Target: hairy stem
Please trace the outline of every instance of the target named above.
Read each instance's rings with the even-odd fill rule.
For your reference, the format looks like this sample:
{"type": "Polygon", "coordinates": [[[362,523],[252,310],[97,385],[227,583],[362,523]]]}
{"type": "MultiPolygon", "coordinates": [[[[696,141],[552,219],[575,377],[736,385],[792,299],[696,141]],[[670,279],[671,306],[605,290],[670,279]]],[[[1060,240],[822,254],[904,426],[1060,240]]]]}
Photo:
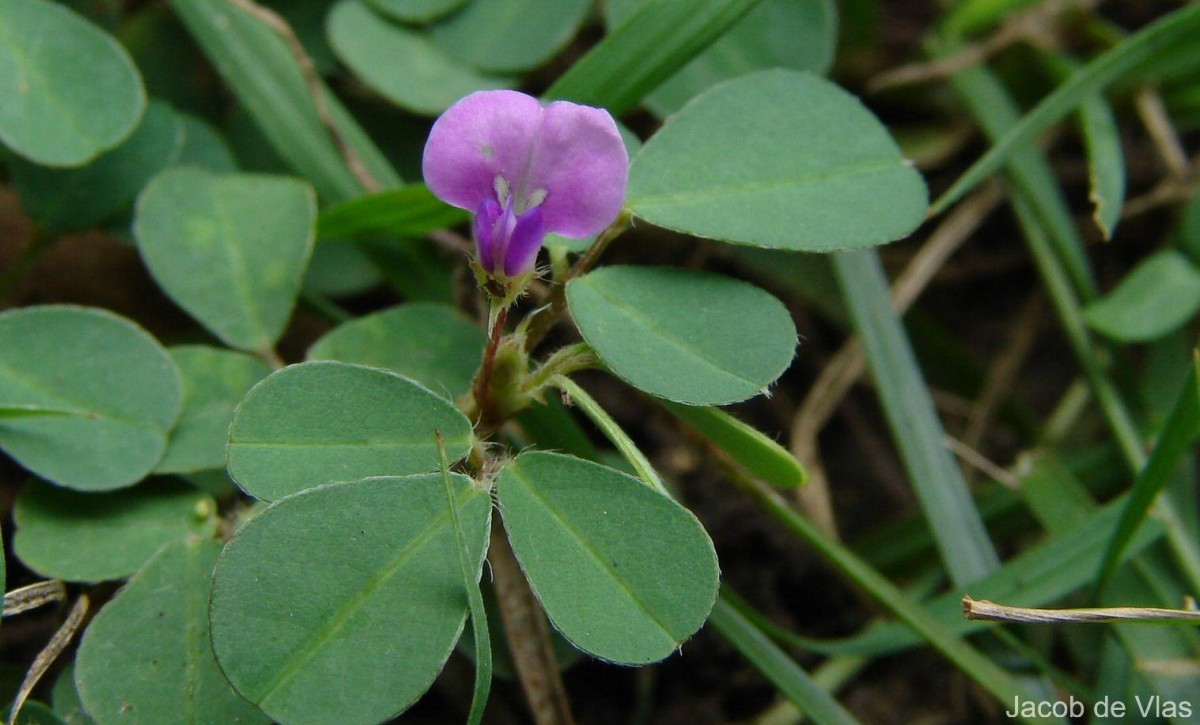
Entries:
{"type": "Polygon", "coordinates": [[[517,673],[537,725],[570,725],[574,722],[551,642],[549,628],[541,612],[540,605],[528,584],[512,550],[500,519],[496,518],[493,523],[488,557],[493,573],[496,593],[505,631],[517,673]]]}
{"type": "Polygon", "coordinates": [[[537,311],[530,321],[526,336],[525,349],[532,352],[566,311],[565,285],[571,280],[584,275],[594,267],[612,242],[632,225],[632,215],[624,209],[614,222],[598,236],[580,259],[560,279],[556,279],[552,286],[548,305],[537,311]]]}

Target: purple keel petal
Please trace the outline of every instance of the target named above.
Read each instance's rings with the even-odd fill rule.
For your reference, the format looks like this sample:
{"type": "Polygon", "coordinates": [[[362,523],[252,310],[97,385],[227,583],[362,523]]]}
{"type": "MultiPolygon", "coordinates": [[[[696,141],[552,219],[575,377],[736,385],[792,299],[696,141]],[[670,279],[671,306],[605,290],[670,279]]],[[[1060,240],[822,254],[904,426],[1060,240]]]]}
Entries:
{"type": "Polygon", "coordinates": [[[502,243],[502,238],[498,239],[495,233],[495,226],[504,211],[497,202],[489,198],[484,200],[478,209],[474,221],[474,233],[479,263],[486,270],[490,272],[494,270],[496,255],[496,246],[498,241],[502,243]]]}
{"type": "Polygon", "coordinates": [[[547,194],[541,208],[545,214],[545,230],[576,238],[591,236],[605,229],[618,215],[625,197],[629,164],[628,154],[613,119],[606,110],[565,102],[555,102],[546,107],[545,116],[538,131],[528,174],[520,180],[519,195],[529,195],[542,188],[547,194]]]}
{"type": "Polygon", "coordinates": [[[485,199],[495,199],[495,180],[498,175],[514,184],[526,169],[533,141],[545,113],[537,99],[519,92],[500,90],[474,92],[459,101],[441,115],[432,127],[423,155],[423,173],[426,184],[435,195],[450,204],[471,211],[477,210],[485,199]]]}
{"type": "Polygon", "coordinates": [[[510,235],[504,257],[504,274],[513,277],[524,274],[532,269],[546,233],[543,211],[539,206],[516,218],[516,224],[510,235]]]}

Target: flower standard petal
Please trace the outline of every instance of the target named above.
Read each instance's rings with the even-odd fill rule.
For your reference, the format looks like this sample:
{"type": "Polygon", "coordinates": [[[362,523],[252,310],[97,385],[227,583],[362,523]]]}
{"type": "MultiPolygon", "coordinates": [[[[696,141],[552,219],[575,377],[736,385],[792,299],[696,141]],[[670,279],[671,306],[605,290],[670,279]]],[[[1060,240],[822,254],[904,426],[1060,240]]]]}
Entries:
{"type": "Polygon", "coordinates": [[[529,169],[520,182],[519,195],[528,195],[544,191],[545,197],[540,206],[544,213],[546,230],[570,237],[581,238],[599,233],[617,217],[624,201],[628,178],[629,158],[619,132],[610,114],[602,109],[559,101],[545,107],[545,116],[537,131],[529,169]]]}
{"type": "Polygon", "coordinates": [[[536,135],[545,111],[536,99],[518,91],[478,91],[463,98],[441,115],[432,127],[423,155],[423,174],[427,185],[436,196],[450,204],[471,211],[476,211],[486,198],[496,199],[495,185],[497,176],[513,184],[525,171],[536,135]]]}

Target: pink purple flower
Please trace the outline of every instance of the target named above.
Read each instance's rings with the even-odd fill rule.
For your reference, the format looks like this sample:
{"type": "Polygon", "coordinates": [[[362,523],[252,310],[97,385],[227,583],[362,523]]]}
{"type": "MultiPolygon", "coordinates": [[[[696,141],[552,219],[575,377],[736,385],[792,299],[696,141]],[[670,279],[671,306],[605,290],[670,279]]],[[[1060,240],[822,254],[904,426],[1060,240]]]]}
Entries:
{"type": "Polygon", "coordinates": [[[480,266],[491,276],[517,277],[530,271],[547,232],[574,238],[586,238],[602,231],[617,218],[624,200],[628,175],[628,156],[613,118],[603,109],[559,101],[543,106],[537,99],[516,91],[479,91],[461,99],[435,122],[424,150],[423,175],[430,190],[443,201],[475,213],[474,232],[480,266]]]}

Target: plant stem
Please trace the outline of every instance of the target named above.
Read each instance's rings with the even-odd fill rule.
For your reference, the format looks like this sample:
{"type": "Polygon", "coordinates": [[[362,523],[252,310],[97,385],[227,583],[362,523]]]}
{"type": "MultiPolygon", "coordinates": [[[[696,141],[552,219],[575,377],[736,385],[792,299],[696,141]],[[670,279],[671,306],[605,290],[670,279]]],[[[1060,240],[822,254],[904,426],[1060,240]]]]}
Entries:
{"type": "Polygon", "coordinates": [[[581,342],[561,348],[548,357],[528,379],[524,387],[527,394],[534,396],[538,395],[542,389],[551,384],[554,377],[560,375],[565,376],[580,370],[596,367],[598,363],[598,358],[587,343],[581,342]]]}
{"type": "Polygon", "coordinates": [[[539,725],[570,725],[574,722],[551,642],[549,628],[541,613],[540,606],[524,577],[523,573],[508,540],[501,520],[497,516],[493,521],[488,558],[491,564],[499,607],[514,664],[535,721],[539,725]]]}
{"type": "Polygon", "coordinates": [[[566,274],[552,285],[549,304],[538,311],[529,323],[525,344],[526,351],[533,351],[566,311],[565,287],[569,281],[585,274],[594,267],[612,242],[632,225],[632,215],[624,209],[614,222],[598,236],[584,254],[566,274]]]}
{"type": "Polygon", "coordinates": [[[475,380],[473,388],[474,404],[474,421],[477,425],[489,420],[490,416],[490,400],[489,391],[494,370],[496,355],[507,319],[508,308],[500,304],[496,299],[492,298],[489,319],[488,340],[480,371],[475,380]]]}

